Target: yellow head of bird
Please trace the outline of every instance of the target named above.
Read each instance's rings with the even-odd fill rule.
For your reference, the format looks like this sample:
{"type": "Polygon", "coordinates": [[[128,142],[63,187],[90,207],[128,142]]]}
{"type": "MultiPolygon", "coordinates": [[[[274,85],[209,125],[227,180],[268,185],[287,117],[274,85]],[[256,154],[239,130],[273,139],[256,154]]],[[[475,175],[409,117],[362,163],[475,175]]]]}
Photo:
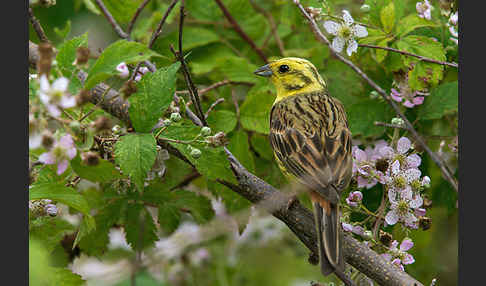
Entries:
{"type": "Polygon", "coordinates": [[[286,97],[302,93],[318,91],[325,89],[326,85],[324,81],[313,64],[307,60],[301,58],[287,57],[272,62],[257,69],[254,73],[259,76],[270,77],[276,89],[277,93],[276,102],[286,97]]]}

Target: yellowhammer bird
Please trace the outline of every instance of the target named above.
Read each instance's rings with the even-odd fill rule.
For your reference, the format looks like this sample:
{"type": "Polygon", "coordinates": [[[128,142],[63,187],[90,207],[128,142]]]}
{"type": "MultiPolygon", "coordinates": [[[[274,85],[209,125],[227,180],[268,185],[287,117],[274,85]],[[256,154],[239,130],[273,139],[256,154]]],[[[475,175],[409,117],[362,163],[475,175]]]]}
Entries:
{"type": "Polygon", "coordinates": [[[272,108],[270,118],[270,142],[279,165],[285,174],[290,175],[309,188],[310,196],[313,204],[316,228],[318,235],[319,256],[321,265],[321,272],[326,276],[338,269],[344,271],[344,260],[341,252],[339,214],[340,193],[349,184],[352,174],[351,133],[348,127],[345,111],[342,104],[336,99],[329,96],[326,84],[313,64],[304,59],[288,57],[270,63],[256,70],[255,74],[266,77],[270,77],[276,88],[277,96],[272,108]]]}

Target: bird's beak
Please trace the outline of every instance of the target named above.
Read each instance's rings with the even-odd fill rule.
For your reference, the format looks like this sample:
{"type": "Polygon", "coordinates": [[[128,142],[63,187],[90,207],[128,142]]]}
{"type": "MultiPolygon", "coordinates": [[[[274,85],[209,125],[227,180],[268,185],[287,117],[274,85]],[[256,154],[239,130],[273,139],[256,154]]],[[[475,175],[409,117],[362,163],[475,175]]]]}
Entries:
{"type": "Polygon", "coordinates": [[[269,77],[273,74],[271,69],[268,64],[261,67],[254,71],[254,74],[265,77],[269,77]]]}

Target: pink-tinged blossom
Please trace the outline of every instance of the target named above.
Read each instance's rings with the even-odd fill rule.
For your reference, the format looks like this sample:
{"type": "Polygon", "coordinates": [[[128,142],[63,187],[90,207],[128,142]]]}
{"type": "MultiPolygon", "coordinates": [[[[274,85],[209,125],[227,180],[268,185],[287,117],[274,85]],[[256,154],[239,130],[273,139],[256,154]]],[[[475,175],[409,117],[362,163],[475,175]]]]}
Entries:
{"type": "Polygon", "coordinates": [[[350,193],[349,194],[347,198],[346,197],[346,202],[349,206],[353,207],[357,207],[361,201],[363,197],[362,193],[359,191],[355,191],[350,193]]]}
{"type": "Polygon", "coordinates": [[[148,72],[149,72],[149,69],[146,67],[140,67],[134,79],[135,81],[139,81],[142,77],[142,76],[148,72]]]}
{"type": "Polygon", "coordinates": [[[127,64],[125,62],[121,62],[116,68],[117,72],[118,72],[118,76],[122,78],[127,78],[129,75],[129,70],[127,64]]]}
{"type": "Polygon", "coordinates": [[[416,10],[418,14],[419,17],[424,18],[428,20],[431,20],[431,11],[432,7],[429,2],[428,0],[424,0],[423,2],[417,2],[416,5],[416,10]]]}
{"type": "Polygon", "coordinates": [[[386,214],[385,219],[388,225],[393,225],[398,222],[402,222],[406,225],[412,225],[418,220],[414,214],[415,209],[419,208],[423,204],[423,200],[419,194],[413,194],[410,188],[408,188],[399,192],[392,190],[389,191],[389,199],[391,203],[390,211],[386,214]]]}
{"type": "Polygon", "coordinates": [[[347,232],[351,232],[355,234],[360,236],[364,236],[365,234],[365,229],[362,227],[358,225],[359,226],[353,226],[353,225],[348,223],[342,222],[341,225],[342,223],[343,230],[347,232]]]}
{"type": "Polygon", "coordinates": [[[374,148],[369,147],[371,146],[366,147],[364,151],[355,145],[352,152],[353,156],[353,174],[356,178],[358,184],[358,188],[362,188],[366,187],[368,189],[374,186],[379,182],[383,182],[384,175],[381,171],[377,170],[375,165],[377,161],[383,158],[383,154],[382,149],[388,147],[387,143],[383,140],[380,140],[374,143],[374,148]]]}
{"type": "Polygon", "coordinates": [[[57,174],[60,175],[65,172],[68,166],[70,160],[74,158],[77,151],[72,138],[70,134],[62,136],[57,142],[56,140],[54,144],[50,151],[44,153],[39,156],[39,161],[45,164],[52,165],[54,164],[57,165],[57,174]]]}
{"type": "Polygon", "coordinates": [[[353,229],[353,225],[346,223],[343,222],[342,225],[343,230],[349,232],[351,232],[353,229]]]}
{"type": "Polygon", "coordinates": [[[398,102],[401,102],[404,106],[408,108],[412,108],[417,105],[421,105],[424,101],[424,96],[417,95],[417,92],[412,92],[414,93],[409,94],[405,92],[398,92],[396,89],[392,88],[391,91],[390,95],[392,99],[398,102]]]}
{"type": "Polygon", "coordinates": [[[57,78],[51,86],[45,74],[40,77],[40,82],[39,97],[41,101],[46,107],[48,111],[52,116],[57,117],[61,116],[61,108],[68,108],[76,106],[76,101],[75,97],[67,93],[67,90],[69,82],[67,78],[63,77],[57,78]]]}
{"type": "Polygon", "coordinates": [[[403,271],[404,271],[403,265],[413,264],[415,260],[413,256],[406,251],[410,250],[414,244],[412,240],[406,237],[401,243],[398,248],[398,241],[394,240],[391,244],[391,246],[387,252],[380,255],[385,259],[385,260],[398,267],[403,271]]]}

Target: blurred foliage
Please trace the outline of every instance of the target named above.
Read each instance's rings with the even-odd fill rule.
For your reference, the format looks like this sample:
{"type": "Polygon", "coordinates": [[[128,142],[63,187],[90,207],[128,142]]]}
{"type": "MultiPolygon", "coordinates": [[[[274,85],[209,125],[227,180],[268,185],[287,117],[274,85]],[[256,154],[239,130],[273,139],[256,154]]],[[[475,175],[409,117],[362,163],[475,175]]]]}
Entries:
{"type": "MultiPolygon", "coordinates": [[[[177,48],[179,3],[172,11],[152,49],[146,48],[151,36],[169,5],[169,0],[151,0],[143,10],[131,34],[133,42],[119,39],[93,0],[59,1],[49,8],[38,4],[32,9],[57,51],[56,62],[51,72],[51,80],[63,76],[69,79],[68,91],[74,95],[103,81],[117,89],[123,85],[116,68],[121,61],[130,64],[131,73],[136,63],[149,59],[158,67],[157,72],[145,75],[136,84],[136,92],[129,97],[132,126],[126,125],[90,103],[66,110],[59,120],[49,120],[48,128],[54,133],[70,133],[75,138],[78,153],[64,173],[58,176],[53,165],[37,165],[32,168],[34,180],[29,190],[29,200],[50,199],[64,208],[54,217],[29,213],[29,264],[31,285],[82,285],[84,277],[92,285],[148,285],[309,285],[310,281],[337,282],[333,276],[324,279],[317,268],[307,262],[308,252],[289,230],[280,224],[283,233],[267,243],[256,243],[254,239],[238,247],[232,234],[218,235],[198,244],[209,251],[209,258],[202,263],[191,263],[189,257],[198,248],[193,245],[182,251],[180,257],[155,264],[156,270],[145,266],[131,276],[132,268],[119,268],[120,278],[111,281],[70,270],[93,257],[109,265],[137,261],[137,252],[142,251],[149,256],[157,251],[159,242],[177,233],[188,222],[210,229],[212,220],[223,217],[212,204],[220,198],[226,212],[236,218],[238,234],[249,232],[252,219],[249,202],[215,180],[235,181],[221,144],[213,144],[222,131],[228,148],[247,169],[274,186],[286,191],[291,187],[276,165],[267,137],[269,130],[269,113],[276,94],[268,80],[253,76],[253,70],[264,64],[259,56],[232,28],[214,1],[202,0],[186,1],[186,16],[182,41],[187,63],[195,84],[202,89],[222,80],[230,80],[231,84],[212,89],[201,96],[202,110],[207,110],[219,98],[225,99],[208,114],[209,134],[205,134],[186,117],[183,106],[190,98],[187,93],[178,94],[182,103],[177,110],[172,103],[174,91],[188,90],[182,72],[169,48],[170,43],[177,48]],[[156,139],[164,141],[185,156],[195,168],[174,156],[163,159],[156,139]],[[92,56],[85,67],[73,65],[78,47],[89,47],[92,56]],[[130,249],[112,247],[111,231],[121,227],[130,249]],[[109,118],[118,129],[99,130],[93,127],[101,116],[109,118]],[[101,154],[97,164],[89,166],[80,154],[89,150],[101,154]],[[84,84],[75,75],[81,69],[89,74],[84,84]],[[170,120],[172,113],[180,113],[182,120],[170,120]],[[82,119],[82,126],[71,124],[82,119]],[[135,132],[126,133],[130,126],[135,132]]],[[[329,49],[318,42],[293,1],[276,0],[268,1],[224,0],[225,5],[244,31],[268,57],[296,56],[309,59],[327,82],[330,94],[344,103],[354,140],[366,145],[380,139],[390,140],[395,132],[408,137],[408,132],[375,125],[375,121],[389,123],[395,114],[387,103],[373,95],[371,87],[351,69],[331,55],[329,49]],[[282,54],[273,32],[272,22],[283,45],[282,54]]],[[[388,51],[361,47],[349,58],[386,90],[403,87],[426,94],[424,103],[413,108],[400,107],[432,149],[439,152],[456,171],[457,155],[451,146],[457,134],[458,85],[456,68],[427,62],[388,51]]],[[[452,41],[448,25],[448,0],[433,1],[432,21],[417,17],[415,0],[322,1],[301,1],[304,6],[322,8],[322,20],[332,19],[324,14],[340,17],[342,8],[348,10],[356,21],[367,24],[368,37],[359,39],[359,43],[391,47],[441,61],[457,62],[457,44],[452,41]],[[369,11],[361,8],[363,4],[369,5],[369,11]]],[[[439,169],[426,153],[422,153],[421,172],[431,177],[431,186],[424,194],[433,202],[427,214],[433,220],[431,229],[405,232],[399,227],[386,227],[399,242],[406,236],[413,238],[415,263],[406,266],[406,271],[425,285],[437,277],[439,285],[455,285],[457,280],[457,194],[443,178],[439,169]]],[[[104,0],[105,5],[125,31],[141,0],[104,0]]],[[[38,97],[39,83],[33,78],[29,82],[30,109],[38,118],[45,117],[38,97]]],[[[378,208],[382,192],[379,186],[363,191],[365,205],[373,212],[378,208]]],[[[30,152],[30,162],[35,162],[46,149],[42,147],[30,152]]],[[[30,27],[29,40],[39,43],[35,31],[30,27]]]]}

